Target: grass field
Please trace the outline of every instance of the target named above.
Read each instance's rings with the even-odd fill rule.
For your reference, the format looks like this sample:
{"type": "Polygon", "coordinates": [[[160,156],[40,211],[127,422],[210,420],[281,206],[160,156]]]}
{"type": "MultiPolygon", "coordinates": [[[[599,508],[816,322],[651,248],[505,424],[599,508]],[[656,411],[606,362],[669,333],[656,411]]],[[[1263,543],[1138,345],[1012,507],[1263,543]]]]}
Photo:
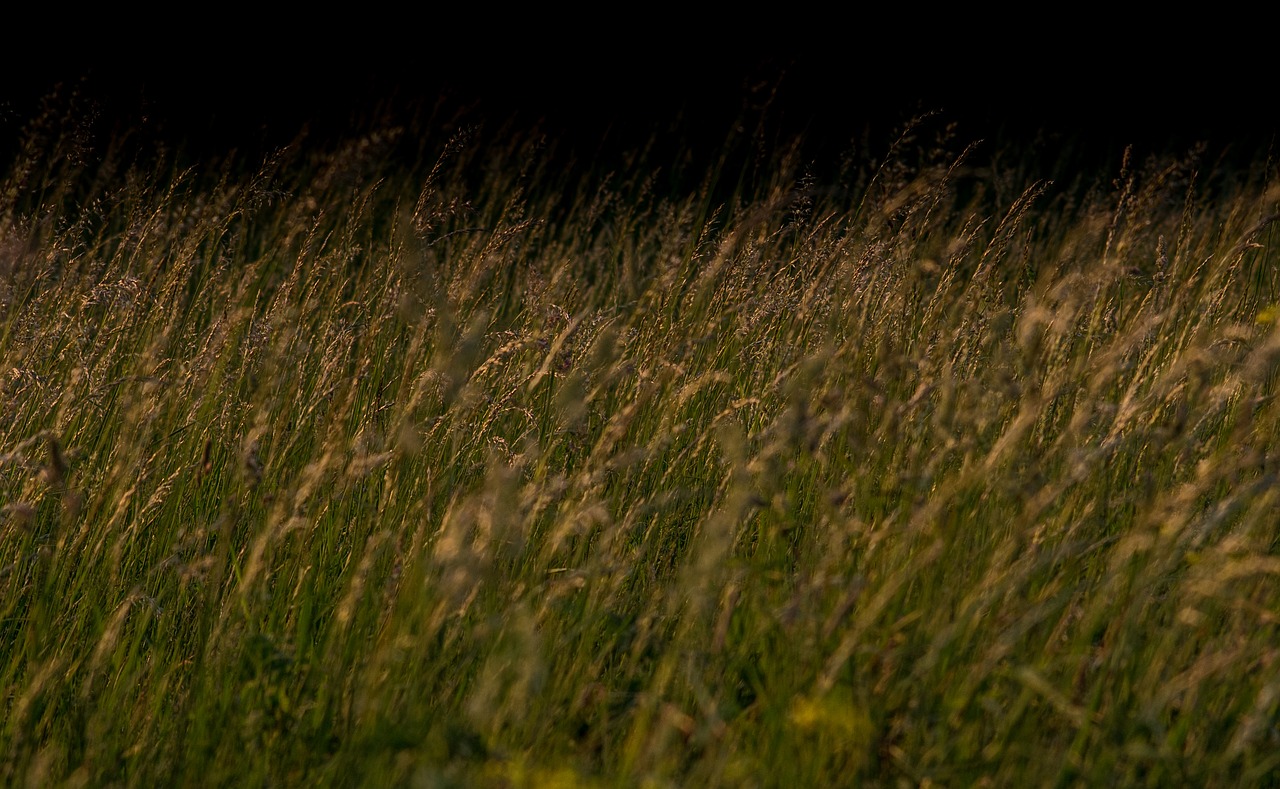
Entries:
{"type": "Polygon", "coordinates": [[[340,142],[197,160],[122,132],[106,135],[56,105],[30,122],[0,186],[0,783],[19,786],[1269,786],[1280,776],[1280,414],[1275,397],[1280,358],[1280,168],[1265,152],[1237,167],[1207,148],[1117,157],[1090,168],[1001,141],[971,141],[938,116],[817,162],[795,143],[763,146],[758,118],[727,126],[721,156],[679,156],[661,142],[592,157],[530,130],[439,114],[396,128],[368,128],[340,142]]]}

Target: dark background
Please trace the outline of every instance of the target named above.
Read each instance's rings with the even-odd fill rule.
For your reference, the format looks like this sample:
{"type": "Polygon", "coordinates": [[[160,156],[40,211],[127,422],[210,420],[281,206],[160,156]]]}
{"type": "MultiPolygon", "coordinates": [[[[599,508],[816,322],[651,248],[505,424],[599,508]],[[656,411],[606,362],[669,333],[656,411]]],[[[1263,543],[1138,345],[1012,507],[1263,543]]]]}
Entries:
{"type": "Polygon", "coordinates": [[[741,117],[767,109],[778,137],[802,132],[818,151],[837,149],[870,127],[887,135],[913,115],[932,110],[957,123],[961,136],[1050,146],[1070,137],[1109,155],[1131,143],[1141,150],[1184,148],[1202,140],[1220,148],[1269,146],[1278,128],[1276,67],[1263,20],[1221,14],[1217,17],[1122,21],[1108,11],[1035,9],[1039,17],[939,15],[913,6],[870,14],[846,7],[839,16],[795,9],[786,16],[758,14],[694,23],[677,9],[636,20],[637,9],[616,8],[594,20],[503,17],[497,9],[479,8],[453,16],[371,9],[356,17],[249,27],[229,8],[191,28],[133,27],[127,35],[101,33],[82,19],[86,45],[71,36],[54,51],[10,47],[0,65],[0,136],[9,144],[55,87],[86,96],[99,128],[126,128],[143,121],[162,139],[181,141],[193,157],[284,145],[305,127],[314,142],[341,136],[376,117],[387,123],[441,103],[471,107],[475,117],[518,118],[574,145],[590,145],[596,138],[642,141],[655,130],[679,125],[690,139],[711,147],[741,117]]]}

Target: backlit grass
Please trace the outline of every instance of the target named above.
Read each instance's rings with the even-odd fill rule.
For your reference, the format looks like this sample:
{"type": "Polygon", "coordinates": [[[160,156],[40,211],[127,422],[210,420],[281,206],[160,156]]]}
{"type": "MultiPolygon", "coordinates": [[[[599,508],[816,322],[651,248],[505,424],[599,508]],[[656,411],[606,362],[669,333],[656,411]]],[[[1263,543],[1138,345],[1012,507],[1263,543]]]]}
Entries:
{"type": "Polygon", "coordinates": [[[0,776],[5,785],[814,786],[1271,785],[1280,769],[1280,566],[1276,378],[1280,355],[1279,174],[1269,158],[1229,168],[1203,148],[1149,158],[1136,150],[1093,171],[1051,166],[1011,145],[969,140],[936,117],[832,161],[807,158],[802,141],[763,149],[750,131],[728,132],[722,156],[677,156],[663,143],[590,159],[532,131],[441,116],[351,136],[345,143],[198,160],[121,135],[87,137],[75,114],[51,109],[31,122],[0,186],[0,776]]]}

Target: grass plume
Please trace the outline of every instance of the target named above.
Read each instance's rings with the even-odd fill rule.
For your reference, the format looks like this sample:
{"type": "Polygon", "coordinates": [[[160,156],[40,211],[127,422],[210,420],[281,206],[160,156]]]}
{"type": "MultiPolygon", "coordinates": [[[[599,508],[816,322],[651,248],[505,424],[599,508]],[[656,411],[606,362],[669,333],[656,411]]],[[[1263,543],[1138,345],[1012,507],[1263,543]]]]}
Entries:
{"type": "Polygon", "coordinates": [[[764,156],[737,130],[705,171],[655,145],[588,166],[541,135],[448,119],[373,130],[335,146],[290,145],[258,161],[235,156],[187,167],[180,153],[109,138],[94,148],[54,109],[31,124],[0,185],[0,781],[8,785],[320,784],[549,786],[1050,785],[1269,785],[1280,768],[1280,547],[1276,531],[1280,282],[1275,247],[1280,185],[1273,160],[1227,168],[1204,149],[1048,172],[1013,148],[966,142],[943,118],[918,118],[880,150],[818,163],[798,141],[764,156]]]}

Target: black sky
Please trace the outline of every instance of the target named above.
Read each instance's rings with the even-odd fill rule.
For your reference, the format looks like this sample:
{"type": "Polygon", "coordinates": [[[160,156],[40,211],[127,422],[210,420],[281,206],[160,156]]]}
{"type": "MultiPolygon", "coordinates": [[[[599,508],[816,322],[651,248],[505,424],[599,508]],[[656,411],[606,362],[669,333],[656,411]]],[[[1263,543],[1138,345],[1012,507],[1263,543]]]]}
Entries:
{"type": "Polygon", "coordinates": [[[582,28],[581,20],[529,17],[490,24],[498,11],[479,7],[466,18],[445,19],[433,14],[400,17],[386,11],[301,29],[287,24],[255,29],[233,21],[211,26],[200,39],[184,33],[103,37],[90,46],[34,59],[12,48],[0,65],[0,134],[13,136],[41,97],[58,85],[77,86],[92,95],[106,122],[128,123],[140,115],[199,150],[281,144],[306,124],[316,136],[339,135],[356,119],[378,110],[393,113],[443,100],[478,106],[483,113],[542,121],[546,131],[573,139],[628,129],[636,138],[676,120],[713,138],[749,104],[768,101],[780,127],[836,145],[869,123],[889,127],[923,111],[939,111],[972,137],[1038,138],[1046,130],[1097,141],[1099,145],[1186,146],[1203,139],[1221,145],[1266,143],[1280,126],[1274,57],[1248,24],[1191,19],[1161,28],[1101,16],[1067,19],[988,17],[913,18],[924,10],[907,8],[842,16],[795,13],[788,17],[735,17],[731,24],[694,24],[680,17],[629,19],[625,8],[582,28]]]}

